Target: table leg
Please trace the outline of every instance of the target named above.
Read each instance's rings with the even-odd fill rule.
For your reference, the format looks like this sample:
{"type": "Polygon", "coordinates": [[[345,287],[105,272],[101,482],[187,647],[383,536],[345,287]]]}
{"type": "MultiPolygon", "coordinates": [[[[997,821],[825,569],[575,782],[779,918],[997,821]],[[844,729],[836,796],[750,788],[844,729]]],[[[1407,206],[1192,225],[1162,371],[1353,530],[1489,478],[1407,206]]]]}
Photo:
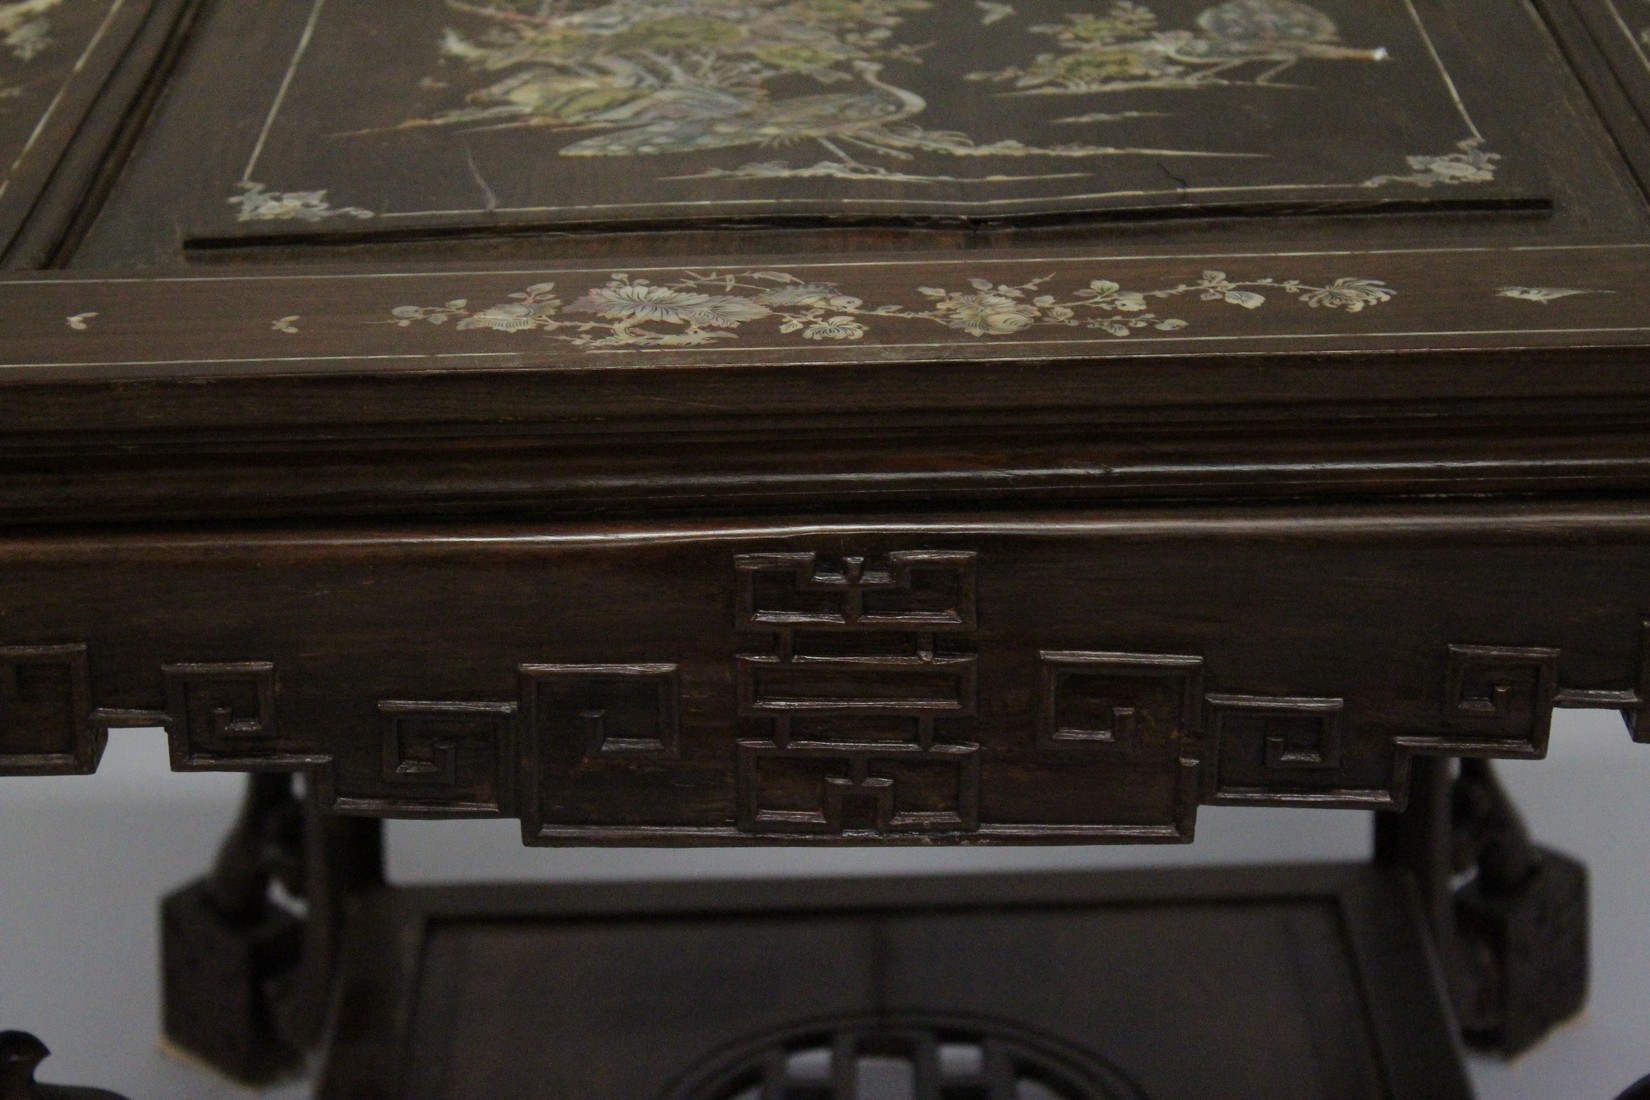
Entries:
{"type": "Polygon", "coordinates": [[[1405,811],[1376,815],[1375,861],[1408,869],[1416,879],[1463,1036],[1471,1045],[1511,1057],[1539,1042],[1554,1026],[1577,1013],[1585,1001],[1588,977],[1588,897],[1585,867],[1578,861],[1533,843],[1517,810],[1486,760],[1442,758],[1415,759],[1405,811]]]}
{"type": "Polygon", "coordinates": [[[350,894],[382,884],[382,826],[377,820],[334,817],[322,811],[317,798],[300,796],[290,773],[251,775],[241,813],[209,874],[169,895],[162,903],[162,926],[164,1026],[169,1040],[233,1078],[255,1084],[299,1070],[305,1052],[318,1044],[325,1026],[345,908],[350,894]]]}

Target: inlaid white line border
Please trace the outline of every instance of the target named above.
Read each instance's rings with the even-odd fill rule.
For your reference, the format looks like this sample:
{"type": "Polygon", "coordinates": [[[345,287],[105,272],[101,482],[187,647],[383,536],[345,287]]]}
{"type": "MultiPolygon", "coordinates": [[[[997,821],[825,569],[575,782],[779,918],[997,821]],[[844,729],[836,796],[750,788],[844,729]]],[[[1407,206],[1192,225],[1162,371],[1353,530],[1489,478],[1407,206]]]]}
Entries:
{"type": "Polygon", "coordinates": [[[61,367],[118,367],[261,363],[396,360],[432,360],[470,358],[523,358],[520,352],[463,352],[459,353],[422,353],[256,357],[228,357],[193,359],[123,360],[71,362],[0,363],[0,370],[61,367]]]}
{"type": "Polygon", "coordinates": [[[1606,5],[1612,17],[1626,38],[1643,66],[1650,72],[1650,54],[1647,54],[1643,44],[1633,32],[1623,15],[1613,0],[1605,0],[1606,5]]]}
{"type": "Polygon", "coordinates": [[[253,182],[253,174],[294,79],[297,69],[313,38],[318,21],[325,6],[326,0],[315,0],[308,19],[248,161],[241,179],[242,184],[253,182]]]}
{"type": "MultiPolygon", "coordinates": [[[[1244,259],[1284,259],[1382,256],[1627,251],[1650,250],[1650,241],[1618,243],[1463,246],[1436,248],[1347,249],[1174,254],[1064,255],[988,255],[977,253],[958,256],[913,252],[909,257],[889,256],[871,260],[810,261],[786,264],[790,268],[807,271],[870,268],[915,269],[950,266],[1140,263],[1244,259]]],[[[668,273],[759,266],[760,257],[712,257],[713,264],[625,264],[622,256],[600,265],[500,269],[478,265],[453,269],[389,272],[323,272],[245,275],[176,275],[81,277],[72,273],[40,272],[35,277],[0,279],[0,286],[81,286],[142,284],[424,279],[586,275],[616,272],[668,273]]]]}
{"type": "MultiPolygon", "coordinates": [[[[1133,358],[1129,347],[1144,344],[1237,343],[1264,341],[1334,340],[1339,341],[1524,336],[1650,334],[1650,326],[1562,328],[1383,331],[1356,333],[1282,333],[1126,338],[1083,337],[1057,341],[1014,340],[967,343],[898,342],[866,345],[864,349],[878,352],[917,349],[932,353],[911,363],[945,363],[966,354],[966,361],[981,365],[1006,358],[992,354],[1001,348],[1039,348],[1047,358],[1072,358],[1061,351],[1102,346],[1118,353],[1112,358],[1133,358]]],[[[796,345],[753,345],[736,347],[645,349],[599,349],[582,351],[579,357],[556,362],[536,361],[530,351],[335,355],[141,360],[0,362],[0,371],[29,369],[162,366],[204,366],[265,363],[303,363],[508,358],[521,365],[519,369],[552,372],[647,370],[660,369],[660,363],[647,361],[665,355],[796,352],[796,345]],[[618,356],[630,361],[601,364],[589,362],[584,356],[618,356]]],[[[776,364],[787,369],[806,365],[829,366],[844,362],[849,366],[896,365],[843,357],[860,348],[813,348],[820,357],[803,364],[776,364]]],[[[1478,350],[1444,346],[1443,351],[1478,350]]]]}

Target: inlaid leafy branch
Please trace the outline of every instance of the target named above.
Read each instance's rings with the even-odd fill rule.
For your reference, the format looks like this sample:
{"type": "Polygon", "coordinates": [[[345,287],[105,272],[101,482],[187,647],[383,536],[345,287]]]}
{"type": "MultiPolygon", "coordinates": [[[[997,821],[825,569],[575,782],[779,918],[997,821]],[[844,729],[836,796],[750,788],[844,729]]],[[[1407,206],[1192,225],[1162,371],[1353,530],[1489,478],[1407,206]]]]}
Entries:
{"type": "Polygon", "coordinates": [[[1008,336],[1036,327],[1076,328],[1124,338],[1142,329],[1172,332],[1187,328],[1188,320],[1158,314],[1151,302],[1188,296],[1254,310],[1266,305],[1272,291],[1294,297],[1312,307],[1358,312],[1390,300],[1396,292],[1379,280],[1343,276],[1325,285],[1267,278],[1235,281],[1222,271],[1207,270],[1196,280],[1147,291],[1128,290],[1114,280],[1096,279],[1064,295],[1047,292],[1054,274],[1013,285],[972,277],[966,291],[933,286],[915,288],[926,302],[918,307],[895,304],[871,306],[832,283],[810,281],[784,271],[757,270],[740,272],[688,272],[668,285],[621,273],[565,302],[553,282],[537,283],[510,295],[507,301],[474,309],[466,298],[435,306],[395,306],[387,323],[405,327],[418,323],[507,332],[540,332],[582,348],[691,347],[736,337],[740,326],[772,318],[779,334],[817,341],[850,341],[865,338],[875,320],[892,319],[933,323],[977,337],[1008,336]]]}
{"type": "Polygon", "coordinates": [[[326,190],[277,192],[256,181],[244,181],[239,184],[240,193],[229,198],[228,203],[237,208],[237,221],[297,220],[315,222],[334,217],[372,218],[375,214],[362,208],[350,206],[335,208],[328,202],[326,190]]]}
{"type": "Polygon", "coordinates": [[[63,0],[8,0],[0,3],[0,45],[18,61],[28,62],[51,46],[51,24],[47,14],[63,0]]]}

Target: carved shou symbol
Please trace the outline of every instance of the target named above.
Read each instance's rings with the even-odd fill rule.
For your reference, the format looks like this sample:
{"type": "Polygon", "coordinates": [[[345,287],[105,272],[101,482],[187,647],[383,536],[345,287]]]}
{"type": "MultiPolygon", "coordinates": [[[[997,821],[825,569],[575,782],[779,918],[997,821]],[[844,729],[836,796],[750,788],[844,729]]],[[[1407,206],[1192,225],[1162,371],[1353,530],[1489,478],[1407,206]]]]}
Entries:
{"type": "Polygon", "coordinates": [[[886,567],[868,569],[864,557],[845,557],[839,570],[826,569],[814,553],[752,554],[736,559],[739,586],[738,628],[743,629],[843,629],[882,628],[935,631],[972,631],[975,627],[975,555],[967,552],[900,551],[889,554],[886,567]]]}
{"type": "Polygon", "coordinates": [[[745,831],[882,832],[978,829],[978,746],[972,743],[936,744],[936,721],[976,716],[977,658],[972,654],[939,651],[937,638],[955,639],[975,627],[974,555],[964,552],[904,551],[873,567],[862,557],[846,557],[833,568],[811,553],[746,555],[738,558],[738,628],[772,635],[772,652],[737,656],[738,716],[767,721],[769,737],[739,744],[739,824],[745,831]]]}
{"type": "Polygon", "coordinates": [[[90,723],[91,697],[86,649],[83,645],[0,647],[0,775],[89,774],[95,770],[106,740],[106,729],[90,723]]]}
{"type": "Polygon", "coordinates": [[[838,569],[826,568],[815,554],[750,555],[739,558],[739,628],[773,634],[774,653],[738,656],[739,715],[771,719],[773,741],[782,748],[794,741],[847,743],[909,741],[925,749],[933,745],[936,718],[975,716],[978,660],[974,655],[937,652],[936,637],[971,632],[975,627],[974,555],[948,552],[895,552],[884,568],[867,568],[865,558],[847,557],[838,569]]]}
{"type": "Polygon", "coordinates": [[[739,745],[740,803],[740,829],[752,832],[879,834],[974,831],[978,829],[979,750],[976,745],[939,745],[928,749],[896,745],[873,750],[777,747],[767,742],[750,741],[739,745]]]}

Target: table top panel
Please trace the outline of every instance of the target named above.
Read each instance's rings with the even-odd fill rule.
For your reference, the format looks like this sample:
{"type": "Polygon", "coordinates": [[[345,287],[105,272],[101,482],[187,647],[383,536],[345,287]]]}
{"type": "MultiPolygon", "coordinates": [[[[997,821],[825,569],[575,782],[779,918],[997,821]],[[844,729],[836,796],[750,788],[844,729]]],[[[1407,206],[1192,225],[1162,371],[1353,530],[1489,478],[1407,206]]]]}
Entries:
{"type": "Polygon", "coordinates": [[[282,19],[303,29],[286,57],[240,177],[216,208],[195,212],[197,235],[290,232],[294,223],[373,218],[401,226],[492,218],[591,222],[732,215],[1034,213],[1058,210],[1275,201],[1359,203],[1427,199],[1540,203],[1545,198],[1527,160],[1495,151],[1460,89],[1482,99],[1486,90],[1452,71],[1415,1],[1275,0],[1131,0],[1074,11],[1054,0],[958,7],[919,0],[824,4],[802,0],[624,0],[589,5],[415,0],[389,19],[375,0],[305,0],[282,19]],[[1290,135],[1337,132],[1336,142],[1301,142],[1290,135]]]}
{"type": "MultiPolygon", "coordinates": [[[[1265,214],[1315,223],[1346,215],[1383,215],[1333,230],[1342,239],[1412,242],[1427,229],[1413,215],[1476,217],[1509,236],[1555,241],[1603,230],[1643,233],[1643,209],[1565,52],[1537,13],[1521,4],[1453,5],[1437,0],[1126,0],[1076,7],[1062,0],[953,4],[922,0],[480,0],[299,0],[214,7],[205,18],[161,107],[75,263],[87,267],[172,262],[199,250],[293,248],[313,263],[342,243],[370,244],[392,259],[409,242],[482,234],[571,235],[604,252],[678,253],[671,232],[814,231],[818,252],[865,248],[826,233],[861,232],[874,246],[935,247],[936,233],[1056,227],[1070,235],[1162,219],[1219,218],[1230,236],[1255,244],[1278,236],[1265,214]],[[615,229],[656,244],[613,241],[615,229]]],[[[479,259],[497,244],[454,244],[479,259]]]]}

